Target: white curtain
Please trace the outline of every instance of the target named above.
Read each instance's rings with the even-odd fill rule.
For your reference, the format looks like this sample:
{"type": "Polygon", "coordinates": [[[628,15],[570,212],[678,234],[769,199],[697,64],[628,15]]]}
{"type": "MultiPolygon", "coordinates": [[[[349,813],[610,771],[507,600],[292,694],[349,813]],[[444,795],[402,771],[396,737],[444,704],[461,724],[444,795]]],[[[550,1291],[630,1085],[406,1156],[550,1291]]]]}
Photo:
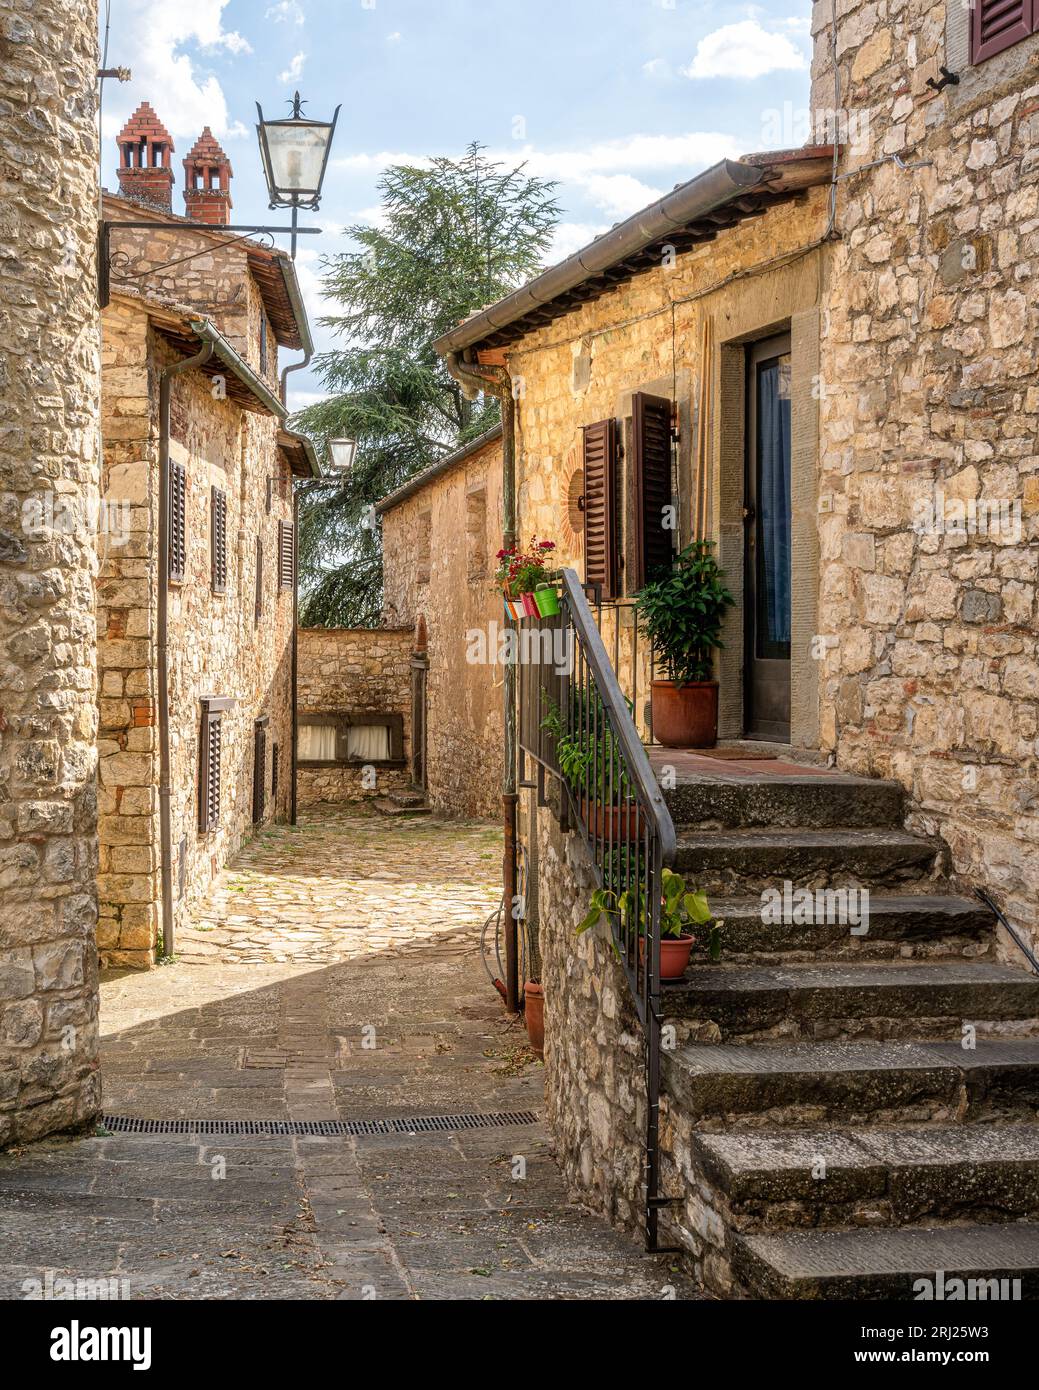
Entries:
{"type": "Polygon", "coordinates": [[[348,728],[348,757],[366,762],[388,761],[390,755],[389,728],[383,725],[355,725],[348,728]]]}
{"type": "Polygon", "coordinates": [[[313,725],[301,724],[298,731],[298,757],[301,762],[314,761],[334,761],[336,757],[336,728],[330,725],[313,725]]]}

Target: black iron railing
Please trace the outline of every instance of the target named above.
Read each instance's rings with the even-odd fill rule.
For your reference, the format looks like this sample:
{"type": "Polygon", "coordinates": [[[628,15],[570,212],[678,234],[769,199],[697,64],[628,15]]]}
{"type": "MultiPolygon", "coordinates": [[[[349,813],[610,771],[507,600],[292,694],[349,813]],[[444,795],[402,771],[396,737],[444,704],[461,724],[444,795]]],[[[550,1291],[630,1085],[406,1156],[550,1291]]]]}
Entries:
{"type": "Polygon", "coordinates": [[[552,776],[561,784],[561,826],[584,836],[600,886],[608,895],[611,936],[644,1031],[646,1051],[646,1235],[648,1249],[657,1249],[657,1218],[660,1205],[658,1139],[661,1041],[660,920],[662,870],[673,865],[677,847],[674,826],[637,729],[631,701],[625,698],[592,611],[575,571],[566,568],[561,575],[560,613],[555,617],[523,620],[518,629],[518,721],[521,782],[528,782],[525,759],[533,761],[540,801],[544,804],[546,778],[552,776]]]}

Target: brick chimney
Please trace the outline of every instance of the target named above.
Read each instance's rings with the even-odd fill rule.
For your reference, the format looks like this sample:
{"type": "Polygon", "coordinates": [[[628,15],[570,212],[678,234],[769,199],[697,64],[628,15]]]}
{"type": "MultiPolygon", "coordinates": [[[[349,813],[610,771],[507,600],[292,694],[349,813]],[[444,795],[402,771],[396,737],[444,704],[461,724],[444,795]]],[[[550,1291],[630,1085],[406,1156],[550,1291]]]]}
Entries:
{"type": "Polygon", "coordinates": [[[171,212],[174,177],[171,162],[174,145],[171,137],[148,102],[143,101],[117,137],[120,155],[119,180],[120,193],[127,198],[171,212]]]}
{"type": "Polygon", "coordinates": [[[207,125],[184,161],[185,177],[185,200],[187,217],[213,225],[227,225],[230,221],[230,213],[233,205],[229,189],[230,181],[233,173],[227,156],[217,142],[207,125]]]}

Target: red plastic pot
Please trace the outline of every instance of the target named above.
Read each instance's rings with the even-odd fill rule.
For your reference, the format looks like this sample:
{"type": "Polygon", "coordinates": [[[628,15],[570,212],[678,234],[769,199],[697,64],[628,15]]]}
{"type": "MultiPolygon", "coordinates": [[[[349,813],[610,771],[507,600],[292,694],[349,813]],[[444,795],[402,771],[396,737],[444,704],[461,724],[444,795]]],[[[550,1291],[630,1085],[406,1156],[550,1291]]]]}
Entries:
{"type": "MultiPolygon", "coordinates": [[[[683,976],[688,966],[694,939],[693,935],[684,935],[677,938],[662,936],[660,946],[660,979],[677,979],[683,976]]],[[[640,960],[645,960],[645,937],[640,939],[640,960]]]]}
{"type": "Polygon", "coordinates": [[[525,615],[536,618],[541,617],[533,591],[521,594],[521,601],[525,615]]]}

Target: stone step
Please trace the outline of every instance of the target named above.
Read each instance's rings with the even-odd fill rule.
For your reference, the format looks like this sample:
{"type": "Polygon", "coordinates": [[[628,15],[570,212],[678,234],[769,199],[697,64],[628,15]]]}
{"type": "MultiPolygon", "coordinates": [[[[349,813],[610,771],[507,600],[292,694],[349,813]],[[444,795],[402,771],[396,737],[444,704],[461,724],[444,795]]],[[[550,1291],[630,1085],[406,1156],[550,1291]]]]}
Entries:
{"type": "Polygon", "coordinates": [[[688,971],[683,980],[666,986],[662,1003],[666,1019],[694,1020],[700,1036],[724,1040],[778,1038],[836,1039],[841,1037],[904,1038],[959,1038],[964,1024],[1017,1022],[1019,1032],[1039,1031],[1039,978],[1016,968],[988,962],[910,962],[884,963],[766,966],[721,965],[688,971]]]}
{"type": "MultiPolygon", "coordinates": [[[[921,894],[897,895],[870,893],[868,900],[833,898],[838,890],[819,890],[813,898],[807,908],[816,921],[774,921],[776,905],[785,917],[787,902],[777,903],[771,897],[711,898],[713,915],[724,920],[723,952],[726,962],[784,955],[796,960],[838,955],[888,958],[902,954],[927,958],[937,956],[980,956],[994,951],[994,915],[980,900],[947,895],[921,894]],[[826,915],[839,919],[827,923],[826,915]]],[[[806,915],[806,902],[793,897],[793,917],[806,915]]],[[[693,959],[698,963],[704,958],[697,954],[693,959]]]]}
{"type": "Polygon", "coordinates": [[[899,783],[839,774],[772,775],[756,777],[727,772],[725,762],[720,760],[712,775],[678,774],[674,787],[665,788],[664,795],[675,823],[693,828],[751,827],[838,828],[849,826],[902,827],[904,794],[899,783]]]}
{"type": "Polygon", "coordinates": [[[929,1121],[966,1124],[997,1121],[1039,1121],[1039,1039],[1009,1041],[980,1040],[969,1050],[956,1043],[862,1042],[722,1045],[693,1043],[662,1055],[662,1073],[667,1105],[683,1111],[697,1128],[817,1127],[829,1124],[906,1123],[929,1121]]]}
{"type": "Polygon", "coordinates": [[[421,795],[404,793],[392,793],[386,797],[373,798],[372,805],[380,814],[388,816],[422,816],[431,814],[431,809],[424,801],[421,795]]]}
{"type": "Polygon", "coordinates": [[[802,827],[781,829],[714,830],[698,831],[679,829],[676,869],[704,888],[745,893],[750,888],[765,886],[782,887],[784,881],[876,885],[920,878],[933,868],[939,850],[933,842],[900,829],[857,828],[849,829],[816,829],[802,827]]]}
{"type": "Polygon", "coordinates": [[[994,1223],[1039,1216],[1039,1124],[1027,1123],[895,1129],[842,1129],[696,1134],[693,1141],[694,1162],[709,1182],[723,1193],[742,1230],[772,1226],[899,1226],[971,1219],[994,1223]]]}
{"type": "Polygon", "coordinates": [[[974,1225],[837,1232],[801,1231],[778,1235],[750,1234],[733,1236],[733,1269],[751,1297],[771,1299],[913,1299],[926,1294],[917,1281],[927,1280],[931,1298],[971,1298],[971,1292],[949,1283],[955,1279],[1010,1280],[1006,1289],[974,1286],[973,1299],[1015,1295],[1013,1280],[1020,1279],[1020,1299],[1039,1299],[1039,1222],[1002,1225],[974,1225]]]}

